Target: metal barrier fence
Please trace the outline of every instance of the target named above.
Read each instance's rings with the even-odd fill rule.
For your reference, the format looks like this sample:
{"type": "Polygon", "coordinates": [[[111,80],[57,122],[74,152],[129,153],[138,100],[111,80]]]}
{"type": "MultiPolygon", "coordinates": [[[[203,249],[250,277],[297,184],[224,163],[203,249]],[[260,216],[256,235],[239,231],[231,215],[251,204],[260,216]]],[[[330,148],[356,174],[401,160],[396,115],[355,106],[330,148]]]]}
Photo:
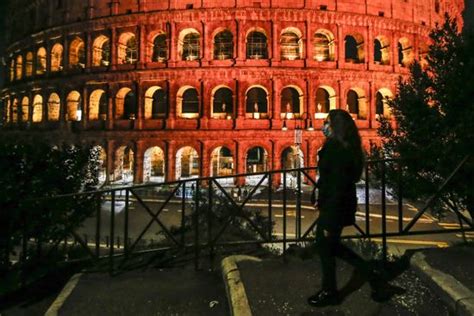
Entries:
{"type": "MultiPolygon", "coordinates": [[[[289,243],[314,241],[313,233],[317,223],[318,213],[309,201],[309,196],[316,181],[315,177],[317,168],[301,168],[292,170],[282,170],[229,176],[186,179],[174,182],[111,188],[97,191],[59,196],[53,199],[77,199],[86,198],[94,201],[96,207],[80,228],[71,230],[55,240],[43,241],[41,247],[51,252],[61,247],[65,250],[75,247],[77,253],[64,260],[108,260],[108,267],[111,272],[125,264],[132,255],[175,249],[193,252],[195,268],[199,268],[202,252],[206,248],[212,261],[216,248],[250,244],[268,244],[279,245],[284,257],[289,243]],[[248,186],[238,187],[231,184],[247,178],[248,186]],[[272,188],[274,177],[279,177],[281,184],[278,188],[272,188]]],[[[359,205],[362,209],[357,213],[359,220],[342,238],[381,238],[383,258],[387,257],[387,237],[474,231],[474,223],[458,211],[459,228],[454,229],[432,228],[426,229],[427,221],[423,216],[468,158],[461,162],[438,190],[411,218],[404,217],[407,208],[403,200],[403,179],[401,162],[397,160],[376,160],[368,161],[358,192],[362,198],[359,205]],[[399,172],[397,188],[392,188],[398,192],[396,199],[387,203],[386,169],[388,164],[396,166],[399,172]],[[394,228],[388,229],[387,218],[398,223],[394,228]],[[375,180],[372,173],[376,171],[381,175],[375,180]],[[371,217],[379,221],[371,223],[371,217]]],[[[35,242],[25,232],[19,258],[20,264],[25,264],[29,259],[26,254],[29,247],[33,247],[35,242]]]]}

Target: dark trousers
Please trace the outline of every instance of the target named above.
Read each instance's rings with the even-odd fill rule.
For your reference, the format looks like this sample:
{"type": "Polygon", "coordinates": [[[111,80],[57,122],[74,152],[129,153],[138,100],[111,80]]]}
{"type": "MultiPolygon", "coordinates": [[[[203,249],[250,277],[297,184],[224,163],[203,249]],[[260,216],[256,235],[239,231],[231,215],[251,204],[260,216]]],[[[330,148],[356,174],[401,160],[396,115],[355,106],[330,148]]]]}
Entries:
{"type": "Polygon", "coordinates": [[[341,234],[343,227],[333,228],[328,228],[318,225],[316,233],[316,243],[320,258],[322,267],[322,289],[324,290],[333,291],[337,289],[336,276],[336,256],[353,266],[365,277],[367,277],[369,273],[368,263],[352,250],[341,243],[341,234]]]}

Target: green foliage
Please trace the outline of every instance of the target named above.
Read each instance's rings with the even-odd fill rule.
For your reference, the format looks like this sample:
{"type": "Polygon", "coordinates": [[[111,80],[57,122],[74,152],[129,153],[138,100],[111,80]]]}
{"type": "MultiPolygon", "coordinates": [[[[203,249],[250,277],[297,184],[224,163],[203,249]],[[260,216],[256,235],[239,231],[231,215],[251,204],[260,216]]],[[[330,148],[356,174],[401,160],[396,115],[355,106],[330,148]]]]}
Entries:
{"type": "MultiPolygon", "coordinates": [[[[42,141],[35,141],[3,139],[0,143],[0,181],[2,188],[0,195],[0,271],[8,269],[10,263],[9,257],[20,244],[22,237],[26,236],[28,240],[51,241],[60,240],[65,237],[65,233],[81,224],[93,209],[92,205],[93,201],[91,196],[60,198],[49,199],[51,197],[93,189],[98,183],[98,154],[87,146],[79,145],[72,146],[68,145],[54,146],[42,141]]],[[[33,258],[36,254],[29,252],[29,258],[33,258]]]]}
{"type": "MultiPolygon", "coordinates": [[[[381,125],[378,131],[383,141],[382,148],[372,148],[372,154],[378,158],[403,158],[403,196],[412,199],[425,199],[434,193],[466,155],[472,154],[474,143],[474,130],[471,125],[474,120],[474,42],[472,35],[461,35],[458,31],[456,21],[446,16],[444,24],[433,30],[430,35],[432,42],[427,59],[428,65],[424,70],[416,60],[410,68],[410,76],[406,81],[399,79],[397,96],[388,103],[397,123],[395,129],[386,118],[380,120],[381,125]]],[[[472,207],[472,181],[474,173],[474,166],[472,157],[444,191],[434,208],[444,208],[448,206],[452,208],[472,207]]],[[[387,170],[388,182],[395,189],[397,177],[395,166],[391,165],[387,170]]]]}

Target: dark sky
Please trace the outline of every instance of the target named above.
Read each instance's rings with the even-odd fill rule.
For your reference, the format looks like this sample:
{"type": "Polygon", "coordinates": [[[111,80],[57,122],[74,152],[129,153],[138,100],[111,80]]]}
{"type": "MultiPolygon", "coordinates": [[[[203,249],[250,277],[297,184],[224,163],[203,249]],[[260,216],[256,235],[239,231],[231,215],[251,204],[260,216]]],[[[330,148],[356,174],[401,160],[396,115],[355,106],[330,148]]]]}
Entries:
{"type": "MultiPolygon", "coordinates": [[[[0,87],[2,87],[4,78],[3,71],[4,71],[3,62],[1,58],[3,55],[4,38],[3,37],[4,32],[3,31],[5,28],[3,24],[4,18],[6,14],[6,3],[12,0],[0,0],[0,62],[2,62],[0,65],[0,87]]],[[[474,32],[474,0],[465,0],[466,9],[465,9],[464,13],[465,29],[468,29],[474,32]]]]}

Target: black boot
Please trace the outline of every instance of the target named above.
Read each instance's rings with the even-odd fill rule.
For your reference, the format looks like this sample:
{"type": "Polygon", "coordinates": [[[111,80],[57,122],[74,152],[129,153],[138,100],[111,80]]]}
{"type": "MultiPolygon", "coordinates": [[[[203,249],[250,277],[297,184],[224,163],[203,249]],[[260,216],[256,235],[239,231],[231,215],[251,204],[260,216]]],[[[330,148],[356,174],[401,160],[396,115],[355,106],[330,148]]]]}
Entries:
{"type": "Polygon", "coordinates": [[[322,307],[330,305],[337,305],[341,302],[338,291],[336,290],[322,290],[310,297],[309,297],[307,301],[309,305],[316,307],[322,307]]]}

